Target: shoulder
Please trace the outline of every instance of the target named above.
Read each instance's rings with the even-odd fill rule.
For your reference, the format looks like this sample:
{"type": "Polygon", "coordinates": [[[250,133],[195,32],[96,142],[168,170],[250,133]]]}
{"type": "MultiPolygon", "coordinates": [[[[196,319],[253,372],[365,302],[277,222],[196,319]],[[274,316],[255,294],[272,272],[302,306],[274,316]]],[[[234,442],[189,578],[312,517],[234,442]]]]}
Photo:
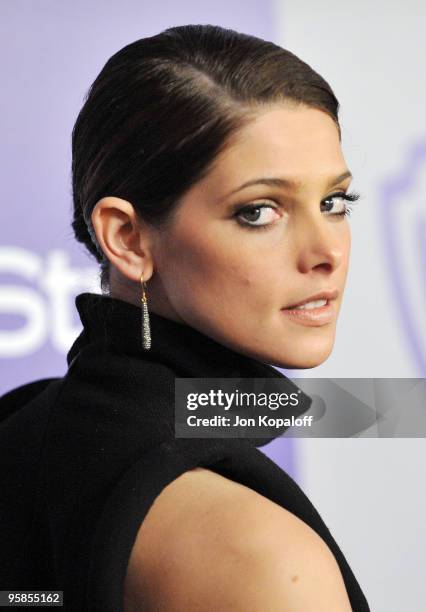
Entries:
{"type": "Polygon", "coordinates": [[[228,479],[208,469],[196,468],[185,473],[168,485],[156,499],[140,528],[129,561],[125,586],[125,612],[142,610],[166,609],[172,612],[215,609],[249,610],[304,610],[309,609],[345,612],[351,610],[341,574],[334,556],[323,540],[305,523],[293,514],[248,487],[228,479]]]}

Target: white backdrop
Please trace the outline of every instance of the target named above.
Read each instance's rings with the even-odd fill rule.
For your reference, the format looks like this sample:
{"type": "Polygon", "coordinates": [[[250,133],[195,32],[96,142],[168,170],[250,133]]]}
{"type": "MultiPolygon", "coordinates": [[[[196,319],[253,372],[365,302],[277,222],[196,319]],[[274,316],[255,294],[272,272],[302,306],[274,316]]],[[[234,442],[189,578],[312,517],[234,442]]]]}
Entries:
{"type": "MultiPolygon", "coordinates": [[[[425,324],[426,174],[426,83],[424,66],[426,57],[426,4],[420,0],[396,1],[328,1],[320,3],[310,0],[300,2],[276,0],[277,41],[307,62],[330,82],[341,104],[342,143],[348,165],[356,178],[351,185],[365,197],[352,213],[352,248],[351,265],[333,353],[320,367],[302,373],[307,376],[342,377],[419,377],[425,375],[418,353],[419,345],[424,364],[426,328],[425,324]],[[392,202],[385,189],[392,181],[397,187],[398,216],[394,219],[391,213],[392,202]],[[388,243],[390,224],[396,221],[396,253],[391,254],[388,243]]],[[[341,546],[364,590],[373,612],[421,612],[426,610],[426,485],[426,445],[424,439],[306,439],[297,441],[296,456],[301,483],[341,546]]]]}

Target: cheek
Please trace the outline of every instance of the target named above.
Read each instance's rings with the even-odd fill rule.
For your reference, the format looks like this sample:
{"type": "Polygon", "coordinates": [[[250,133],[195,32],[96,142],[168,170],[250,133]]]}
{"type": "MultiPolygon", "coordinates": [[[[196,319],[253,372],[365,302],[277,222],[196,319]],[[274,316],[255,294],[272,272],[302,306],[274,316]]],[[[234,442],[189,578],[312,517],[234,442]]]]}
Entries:
{"type": "Polygon", "coordinates": [[[270,271],[269,267],[253,248],[247,249],[242,242],[235,239],[235,234],[231,236],[219,230],[201,233],[195,226],[175,234],[169,241],[171,247],[167,253],[167,261],[163,262],[164,273],[162,277],[166,280],[169,290],[173,284],[173,293],[176,298],[199,300],[211,300],[213,296],[215,301],[224,302],[240,300],[244,294],[255,297],[256,293],[264,294],[271,285],[270,271]]]}

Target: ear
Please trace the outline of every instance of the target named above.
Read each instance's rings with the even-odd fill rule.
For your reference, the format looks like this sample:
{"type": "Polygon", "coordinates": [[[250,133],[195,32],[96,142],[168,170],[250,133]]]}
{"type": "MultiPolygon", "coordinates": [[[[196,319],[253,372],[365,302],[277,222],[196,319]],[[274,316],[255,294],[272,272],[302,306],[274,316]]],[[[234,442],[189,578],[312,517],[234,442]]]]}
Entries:
{"type": "Polygon", "coordinates": [[[153,264],[150,246],[150,233],[147,225],[141,224],[132,205],[127,201],[113,196],[109,196],[101,199],[97,202],[92,212],[91,218],[94,230],[101,249],[109,260],[124,276],[133,281],[139,282],[142,270],[145,282],[153,275],[153,264]]]}

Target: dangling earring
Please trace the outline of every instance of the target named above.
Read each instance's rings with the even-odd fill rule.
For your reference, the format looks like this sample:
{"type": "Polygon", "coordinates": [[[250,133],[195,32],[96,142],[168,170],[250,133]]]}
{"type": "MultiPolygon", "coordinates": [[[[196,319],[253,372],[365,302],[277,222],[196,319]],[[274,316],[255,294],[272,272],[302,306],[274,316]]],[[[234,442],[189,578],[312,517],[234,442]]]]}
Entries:
{"type": "Polygon", "coordinates": [[[143,279],[143,272],[141,276],[142,294],[141,300],[142,306],[141,310],[142,320],[141,329],[142,341],[142,345],[144,350],[149,350],[151,346],[151,334],[150,329],[149,314],[147,304],[147,298],[145,292],[146,284],[143,279]]]}

